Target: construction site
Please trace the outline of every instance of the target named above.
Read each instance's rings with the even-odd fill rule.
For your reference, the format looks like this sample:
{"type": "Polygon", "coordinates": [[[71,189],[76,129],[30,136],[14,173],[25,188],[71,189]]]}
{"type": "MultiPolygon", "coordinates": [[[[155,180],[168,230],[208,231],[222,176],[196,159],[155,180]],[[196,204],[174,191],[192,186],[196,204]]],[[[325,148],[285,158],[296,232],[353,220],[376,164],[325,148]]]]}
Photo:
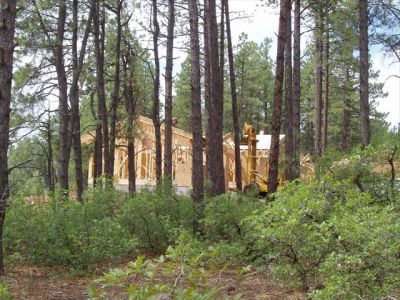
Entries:
{"type": "MultiPolygon", "coordinates": [[[[255,129],[249,124],[245,123],[240,144],[242,186],[245,188],[244,192],[253,192],[267,193],[267,188],[268,161],[271,142],[271,136],[263,131],[256,133],[255,129]]],[[[145,188],[153,188],[156,184],[155,149],[155,139],[153,123],[151,119],[140,115],[136,119],[136,125],[137,136],[134,141],[135,147],[136,186],[138,190],[145,188]]],[[[178,193],[188,194],[192,187],[192,134],[174,126],[172,132],[172,145],[173,183],[178,193]]],[[[128,166],[127,139],[121,134],[116,140],[114,175],[114,188],[124,191],[128,191],[128,166]]],[[[228,132],[223,138],[225,192],[237,191],[235,173],[235,146],[233,134],[228,132]]],[[[301,155],[301,178],[309,178],[313,172],[313,167],[309,155],[301,155]]],[[[93,186],[94,170],[94,158],[92,153],[88,163],[88,184],[93,186]]],[[[94,143],[95,133],[93,132],[82,136],[82,142],[87,144],[94,143]]],[[[206,178],[206,158],[205,149],[203,149],[203,171],[206,178]]],[[[284,135],[280,135],[280,151],[284,154],[284,135]]],[[[161,129],[162,146],[164,144],[164,127],[162,124],[161,129]]],[[[284,181],[283,175],[280,174],[280,183],[284,181]]]]}

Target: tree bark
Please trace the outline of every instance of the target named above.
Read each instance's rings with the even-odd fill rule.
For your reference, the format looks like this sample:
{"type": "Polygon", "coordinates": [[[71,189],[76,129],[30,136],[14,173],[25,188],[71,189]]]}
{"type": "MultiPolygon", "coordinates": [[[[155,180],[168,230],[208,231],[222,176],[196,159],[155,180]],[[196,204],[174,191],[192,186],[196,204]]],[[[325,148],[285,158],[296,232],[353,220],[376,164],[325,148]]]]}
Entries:
{"type": "Polygon", "coordinates": [[[2,25],[0,28],[0,275],[4,275],[3,246],[3,227],[6,214],[7,202],[9,195],[8,161],[7,156],[9,144],[10,114],[11,96],[13,59],[14,47],[15,22],[16,16],[16,1],[0,0],[0,21],[2,25]]]}
{"type": "MultiPolygon", "coordinates": [[[[348,93],[346,93],[346,94],[343,98],[343,112],[342,127],[341,150],[346,153],[349,149],[348,144],[349,131],[350,123],[350,113],[349,109],[350,105],[349,104],[348,93]]],[[[350,77],[350,71],[349,66],[346,66],[345,90],[347,91],[349,87],[350,77]]]]}
{"type": "MultiPolygon", "coordinates": [[[[212,149],[213,129],[213,122],[211,102],[211,65],[210,65],[209,28],[208,22],[209,18],[208,0],[204,0],[204,29],[203,27],[204,35],[204,91],[205,113],[206,122],[205,123],[206,145],[206,168],[207,178],[210,182],[214,172],[214,165],[211,163],[212,159],[212,149]]],[[[207,193],[211,195],[213,190],[208,188],[207,193]]]]}
{"type": "Polygon", "coordinates": [[[128,52],[126,60],[125,72],[126,76],[124,92],[125,100],[125,105],[128,116],[127,122],[128,122],[127,134],[128,146],[128,191],[131,196],[136,193],[136,172],[135,159],[134,128],[134,124],[136,113],[136,99],[134,93],[136,85],[136,77],[134,56],[132,53],[128,52]]]}
{"type": "Polygon", "coordinates": [[[235,172],[236,186],[237,190],[242,191],[241,163],[240,154],[240,132],[238,116],[237,98],[236,79],[235,71],[234,66],[234,61],[232,41],[231,32],[230,21],[229,4],[229,0],[224,0],[226,21],[227,40],[228,56],[229,66],[230,82],[232,102],[232,116],[233,130],[235,149],[235,172]]]}
{"type": "Polygon", "coordinates": [[[293,129],[293,121],[294,117],[293,112],[293,98],[292,69],[292,43],[291,8],[291,2],[290,6],[287,12],[287,38],[285,46],[285,176],[286,180],[294,180],[293,168],[295,152],[294,152],[293,129]]]}
{"type": "Polygon", "coordinates": [[[69,131],[70,114],[68,104],[68,89],[67,78],[65,70],[63,47],[65,31],[66,15],[66,4],[65,0],[60,0],[59,5],[57,31],[57,42],[54,51],[54,60],[56,69],[59,93],[59,117],[60,121],[59,138],[60,145],[59,156],[59,180],[61,189],[68,192],[69,186],[69,181],[68,170],[70,155],[70,149],[71,145],[70,140],[70,129],[69,131]]]}
{"type": "Polygon", "coordinates": [[[294,178],[298,178],[300,175],[300,108],[301,86],[301,50],[300,46],[301,30],[301,7],[300,0],[294,0],[294,36],[293,43],[294,41],[293,50],[294,61],[293,70],[293,138],[294,146],[293,146],[295,154],[294,158],[293,173],[294,178]]]}
{"type": "Polygon", "coordinates": [[[77,45],[78,39],[78,0],[73,0],[72,7],[73,20],[72,29],[72,41],[73,73],[73,84],[70,88],[71,119],[70,125],[71,131],[72,144],[74,151],[75,167],[76,189],[77,195],[77,199],[82,202],[83,184],[82,161],[82,157],[80,135],[80,123],[79,106],[78,85],[78,81],[77,75],[79,66],[77,45]]]}
{"type": "Polygon", "coordinates": [[[360,113],[361,135],[361,142],[363,147],[369,146],[371,133],[370,126],[370,120],[369,115],[370,111],[369,104],[369,81],[368,44],[368,0],[359,0],[359,23],[360,41],[359,39],[360,47],[360,113]]]}
{"type": "Polygon", "coordinates": [[[173,69],[173,55],[174,39],[175,17],[175,0],[168,0],[168,16],[167,39],[167,53],[166,57],[165,78],[165,122],[164,145],[164,175],[165,179],[172,183],[172,119],[173,99],[172,95],[173,85],[173,79],[172,75],[173,69]]]}
{"type": "Polygon", "coordinates": [[[220,69],[218,50],[218,37],[216,17],[216,0],[209,0],[208,5],[208,21],[209,43],[210,65],[211,107],[212,115],[211,113],[212,123],[212,137],[211,141],[207,136],[208,143],[210,144],[211,160],[206,163],[213,164],[213,171],[210,178],[211,184],[211,194],[214,196],[222,194],[225,192],[225,185],[223,159],[223,95],[220,69]]]}
{"type": "Polygon", "coordinates": [[[192,100],[191,104],[192,108],[192,130],[193,134],[192,169],[192,184],[193,188],[192,195],[193,202],[202,202],[204,195],[203,162],[203,147],[202,128],[201,105],[201,87],[200,83],[201,79],[200,68],[200,51],[198,25],[198,9],[196,0],[189,0],[188,3],[189,8],[190,30],[191,61],[191,94],[192,100]]]}
{"type": "Polygon", "coordinates": [[[268,190],[272,193],[276,192],[278,185],[279,150],[280,140],[279,138],[281,126],[281,112],[282,92],[284,76],[284,71],[285,47],[287,36],[287,18],[290,7],[291,0],[280,0],[280,16],[279,20],[278,43],[277,49],[276,70],[275,75],[274,98],[271,126],[272,132],[269,160],[268,183],[268,190]]]}
{"type": "Polygon", "coordinates": [[[330,38],[328,18],[329,9],[327,7],[325,11],[325,17],[324,15],[326,21],[325,30],[326,31],[325,36],[324,59],[323,60],[324,70],[323,74],[324,74],[323,86],[324,84],[323,95],[323,103],[322,124],[322,140],[321,145],[322,149],[322,153],[324,153],[328,145],[328,123],[329,101],[329,86],[330,88],[329,82],[330,76],[329,72],[330,72],[329,66],[330,52],[329,54],[330,48],[330,38]]]}
{"type": "Polygon", "coordinates": [[[99,181],[103,173],[103,151],[102,143],[103,145],[102,128],[100,123],[96,127],[96,133],[94,149],[94,174],[93,185],[96,186],[101,187],[103,182],[99,181]]]}
{"type": "Polygon", "coordinates": [[[160,111],[160,101],[159,97],[160,81],[160,69],[159,56],[158,41],[160,33],[160,29],[159,25],[158,18],[157,0],[153,0],[152,4],[153,14],[153,40],[154,62],[155,68],[154,72],[153,85],[153,104],[152,117],[155,133],[155,140],[156,170],[156,174],[157,186],[159,186],[161,180],[162,174],[162,155],[161,136],[160,111]]]}
{"type": "Polygon", "coordinates": [[[114,83],[114,87],[112,95],[111,113],[110,136],[110,168],[114,173],[115,155],[115,149],[117,129],[116,130],[117,122],[117,113],[120,97],[120,70],[121,48],[122,27],[121,22],[121,14],[124,0],[116,0],[116,22],[117,30],[115,52],[115,60],[114,83]]]}
{"type": "Polygon", "coordinates": [[[52,137],[51,130],[51,122],[50,111],[48,114],[48,119],[46,125],[46,132],[47,152],[47,169],[48,183],[48,187],[50,192],[54,192],[55,191],[55,187],[53,157],[52,137]]]}
{"type": "Polygon", "coordinates": [[[72,144],[74,151],[76,184],[77,194],[77,199],[82,202],[83,184],[82,158],[81,137],[80,119],[79,96],[79,79],[82,72],[83,64],[86,51],[87,42],[89,37],[94,10],[94,3],[92,3],[87,21],[85,30],[81,45],[79,56],[78,55],[78,9],[79,5],[78,0],[73,0],[73,18],[72,41],[73,71],[73,76],[69,92],[69,96],[71,107],[71,114],[70,127],[72,142],[72,144]]]}
{"type": "Polygon", "coordinates": [[[323,31],[322,10],[318,6],[316,14],[315,43],[315,56],[316,90],[315,101],[314,132],[315,132],[314,139],[314,151],[315,155],[319,156],[322,154],[321,141],[321,137],[322,129],[321,131],[322,119],[322,74],[323,52],[323,42],[322,37],[323,31]]]}
{"type": "Polygon", "coordinates": [[[268,126],[269,122],[268,111],[269,109],[268,102],[264,102],[263,108],[264,112],[264,120],[263,118],[264,126],[264,130],[265,134],[269,134],[269,124],[268,126]]]}
{"type": "Polygon", "coordinates": [[[94,104],[94,92],[90,92],[90,107],[92,115],[97,124],[96,127],[94,142],[93,161],[93,187],[100,186],[101,186],[101,182],[99,182],[99,178],[102,174],[102,154],[103,156],[102,149],[102,135],[101,124],[99,123],[98,106],[98,101],[97,104],[97,112],[95,111],[94,104]]]}
{"type": "Polygon", "coordinates": [[[240,75],[241,73],[240,80],[240,100],[241,106],[240,104],[241,110],[242,111],[238,113],[241,115],[240,122],[240,123],[243,127],[245,121],[249,120],[248,115],[248,111],[249,111],[247,103],[245,103],[244,93],[245,89],[245,64],[244,60],[243,60],[240,65],[240,75]]]}
{"type": "Polygon", "coordinates": [[[304,132],[304,148],[306,153],[309,153],[314,154],[314,125],[312,121],[307,121],[305,125],[304,132]]]}
{"type": "Polygon", "coordinates": [[[104,22],[104,16],[102,16],[100,20],[100,15],[104,15],[100,11],[100,0],[93,0],[96,1],[96,6],[94,18],[94,42],[95,46],[96,66],[96,86],[98,105],[98,116],[101,123],[102,135],[102,145],[104,168],[104,172],[106,176],[108,181],[112,178],[113,174],[111,169],[109,147],[109,136],[108,117],[106,103],[105,93],[104,70],[104,41],[105,37],[104,22]]]}
{"type": "Polygon", "coordinates": [[[224,17],[225,17],[224,13],[225,9],[225,0],[221,0],[221,8],[220,13],[221,11],[220,18],[220,40],[219,57],[220,73],[221,91],[221,95],[223,95],[224,87],[224,74],[225,46],[225,22],[224,17]]]}

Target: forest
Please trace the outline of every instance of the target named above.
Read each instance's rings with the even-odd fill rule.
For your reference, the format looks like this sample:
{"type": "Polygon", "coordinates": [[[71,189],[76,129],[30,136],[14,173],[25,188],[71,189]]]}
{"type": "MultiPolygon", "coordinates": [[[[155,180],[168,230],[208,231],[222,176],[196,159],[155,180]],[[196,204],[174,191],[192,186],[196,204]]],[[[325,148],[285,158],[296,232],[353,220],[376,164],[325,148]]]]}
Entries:
{"type": "Polygon", "coordinates": [[[400,0],[15,0],[0,0],[0,299],[382,299],[400,299],[400,82],[400,0]],[[388,82],[393,82],[397,89],[388,89],[388,82]],[[387,64],[379,63],[377,57],[383,57],[387,64]]]}

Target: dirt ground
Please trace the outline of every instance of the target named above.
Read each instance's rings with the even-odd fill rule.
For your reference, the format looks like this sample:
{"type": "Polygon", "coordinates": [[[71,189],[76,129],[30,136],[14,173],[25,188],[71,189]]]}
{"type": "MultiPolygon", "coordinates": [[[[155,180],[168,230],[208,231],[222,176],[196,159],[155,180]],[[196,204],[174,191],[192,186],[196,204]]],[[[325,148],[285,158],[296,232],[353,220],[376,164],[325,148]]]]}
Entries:
{"type": "Polygon", "coordinates": [[[52,300],[79,300],[87,299],[86,286],[92,281],[88,278],[80,278],[63,275],[61,270],[54,274],[49,268],[30,266],[16,266],[11,268],[6,269],[5,281],[7,282],[9,290],[14,296],[16,300],[37,300],[41,299],[52,300]]]}
{"type": "MultiPolygon", "coordinates": [[[[93,278],[88,278],[72,277],[66,274],[62,274],[62,270],[57,270],[57,273],[48,268],[31,266],[18,266],[7,269],[5,279],[8,285],[10,291],[14,296],[16,300],[34,300],[38,299],[53,300],[79,300],[87,299],[86,287],[92,282],[93,278]]],[[[270,278],[267,274],[255,273],[251,273],[246,275],[240,286],[236,286],[235,275],[234,271],[226,270],[220,274],[219,282],[224,287],[223,294],[230,295],[240,293],[243,299],[274,300],[282,299],[295,300],[305,299],[300,293],[288,291],[276,284],[271,282],[270,278]]],[[[107,299],[117,299],[110,295],[107,299]]]]}

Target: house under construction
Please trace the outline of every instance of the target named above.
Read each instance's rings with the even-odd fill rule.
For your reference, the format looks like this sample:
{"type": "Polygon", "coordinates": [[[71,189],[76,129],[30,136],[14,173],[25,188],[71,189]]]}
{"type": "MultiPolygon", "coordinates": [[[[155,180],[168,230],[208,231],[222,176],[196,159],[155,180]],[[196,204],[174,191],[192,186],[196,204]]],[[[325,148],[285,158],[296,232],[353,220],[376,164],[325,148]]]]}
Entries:
{"type": "MultiPolygon", "coordinates": [[[[135,155],[136,179],[136,186],[138,190],[145,187],[151,187],[155,186],[156,179],[155,168],[155,142],[154,127],[151,119],[143,116],[138,116],[136,122],[135,155]]],[[[173,126],[172,135],[172,141],[173,151],[172,155],[173,173],[173,182],[179,193],[188,193],[191,188],[192,162],[192,134],[173,126]]],[[[127,140],[123,137],[117,137],[116,144],[114,174],[115,188],[126,191],[128,190],[128,165],[127,140]]],[[[225,190],[227,191],[236,189],[235,176],[235,167],[233,133],[229,133],[224,136],[223,142],[224,148],[225,190]]],[[[262,176],[266,176],[268,171],[268,158],[271,140],[271,136],[265,134],[261,131],[257,136],[257,172],[262,176]]],[[[242,187],[249,182],[247,170],[248,153],[246,145],[241,145],[242,179],[242,187]]],[[[88,181],[89,185],[93,184],[94,172],[94,160],[92,154],[89,161],[88,176],[88,181]]],[[[94,134],[87,134],[82,137],[82,142],[89,144],[94,142],[94,134]]],[[[164,146],[164,135],[165,129],[163,124],[161,130],[162,146],[164,146]]],[[[206,166],[202,167],[206,176],[206,166]]],[[[279,137],[283,141],[284,135],[279,137]]],[[[206,162],[204,150],[204,163],[206,162]]]]}

